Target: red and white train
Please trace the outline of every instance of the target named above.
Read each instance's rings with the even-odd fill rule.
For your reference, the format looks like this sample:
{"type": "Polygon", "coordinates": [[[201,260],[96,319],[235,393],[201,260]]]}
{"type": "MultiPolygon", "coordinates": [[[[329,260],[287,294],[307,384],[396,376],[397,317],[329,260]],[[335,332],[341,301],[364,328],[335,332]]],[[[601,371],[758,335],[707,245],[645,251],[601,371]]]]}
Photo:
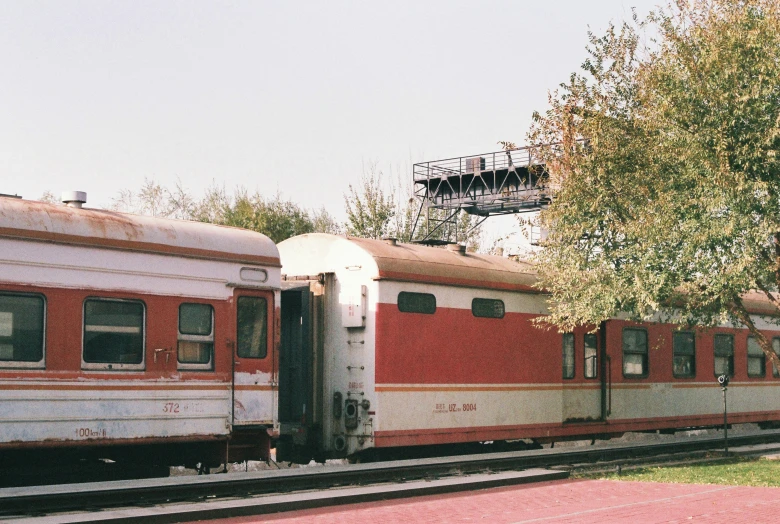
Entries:
{"type": "Polygon", "coordinates": [[[276,380],[280,265],[277,247],[266,236],[241,229],[131,215],[0,197],[0,456],[4,465],[18,461],[28,464],[67,455],[161,464],[217,464],[246,459],[267,459],[276,421],[276,380]]]}
{"type": "MultiPolygon", "coordinates": [[[[321,234],[302,235],[274,245],[266,236],[235,228],[0,198],[0,458],[3,464],[46,460],[65,455],[170,465],[267,459],[274,439],[279,460],[358,456],[376,450],[434,445],[532,439],[539,442],[612,436],[626,432],[712,426],[722,423],[721,396],[714,377],[723,373],[732,374],[729,421],[772,425],[780,421],[780,381],[746,331],[726,326],[702,331],[679,331],[667,323],[634,324],[618,319],[607,321],[595,334],[580,330],[565,335],[536,327],[531,320],[546,313],[546,297],[536,289],[534,267],[501,257],[467,253],[455,245],[447,249],[321,234]]],[[[761,326],[780,352],[780,330],[760,317],[772,311],[759,298],[747,301],[761,326]]]]}
{"type": "MultiPolygon", "coordinates": [[[[305,460],[309,457],[347,456],[397,447],[527,439],[543,442],[619,435],[628,432],[722,425],[722,396],[715,378],[724,372],[732,376],[729,398],[730,423],[756,422],[769,425],[780,420],[780,381],[747,331],[726,326],[702,331],[680,331],[665,323],[636,324],[617,319],[608,321],[594,334],[581,330],[565,334],[536,327],[531,320],[546,313],[546,297],[533,287],[536,277],[532,266],[500,257],[468,253],[456,245],[449,249],[310,233],[278,244],[283,265],[279,419],[282,426],[277,457],[305,460]]],[[[747,301],[758,323],[780,352],[780,328],[760,318],[772,310],[757,297],[747,301]]]]}

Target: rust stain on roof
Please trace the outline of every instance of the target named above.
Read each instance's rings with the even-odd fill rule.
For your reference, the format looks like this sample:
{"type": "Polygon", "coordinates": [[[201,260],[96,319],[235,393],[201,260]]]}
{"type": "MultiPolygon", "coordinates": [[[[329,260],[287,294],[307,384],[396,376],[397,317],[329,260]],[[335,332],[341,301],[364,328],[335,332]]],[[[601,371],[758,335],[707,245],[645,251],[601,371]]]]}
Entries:
{"type": "Polygon", "coordinates": [[[68,244],[91,246],[241,262],[246,263],[279,266],[279,256],[275,244],[264,235],[243,229],[189,221],[158,218],[94,209],[74,208],[33,201],[0,198],[0,236],[68,244]]]}
{"type": "Polygon", "coordinates": [[[384,278],[396,280],[414,280],[473,287],[483,286],[488,284],[501,289],[515,289],[536,292],[540,291],[534,287],[538,279],[532,264],[524,261],[517,261],[498,256],[472,253],[462,254],[445,249],[414,244],[397,243],[395,246],[379,240],[349,237],[348,240],[358,245],[373,257],[378,267],[380,279],[384,278]]]}
{"type": "MultiPolygon", "coordinates": [[[[547,293],[538,286],[539,280],[534,264],[527,261],[518,261],[499,256],[470,253],[462,254],[442,248],[430,247],[417,244],[391,243],[381,240],[313,233],[292,238],[282,243],[292,242],[286,255],[292,259],[305,259],[312,249],[316,250],[318,260],[330,260],[315,271],[322,271],[329,262],[332,266],[337,259],[339,263],[350,263],[343,254],[345,242],[357,246],[375,261],[378,273],[373,278],[391,280],[472,287],[480,287],[536,293],[547,293]]],[[[750,292],[743,295],[744,304],[751,314],[778,317],[780,312],[762,293],[750,292]]],[[[307,267],[310,271],[316,268],[307,267]]]]}

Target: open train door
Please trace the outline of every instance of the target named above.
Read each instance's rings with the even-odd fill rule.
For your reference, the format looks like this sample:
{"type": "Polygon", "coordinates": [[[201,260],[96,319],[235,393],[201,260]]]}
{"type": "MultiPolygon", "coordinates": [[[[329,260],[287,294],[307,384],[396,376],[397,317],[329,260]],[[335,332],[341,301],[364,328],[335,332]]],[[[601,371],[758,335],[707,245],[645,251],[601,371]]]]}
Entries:
{"type": "Polygon", "coordinates": [[[235,442],[231,446],[254,446],[258,449],[253,454],[267,460],[270,450],[270,436],[269,431],[273,431],[276,398],[274,339],[274,293],[270,291],[237,288],[234,292],[235,316],[235,337],[233,360],[233,422],[235,442]],[[238,442],[244,436],[249,443],[238,442]]]}
{"type": "Polygon", "coordinates": [[[313,299],[309,281],[297,281],[283,283],[281,315],[281,335],[279,373],[279,402],[278,415],[280,426],[280,438],[277,447],[277,460],[284,461],[308,462],[315,450],[317,437],[312,431],[318,418],[316,412],[314,388],[315,353],[313,349],[313,299]]]}

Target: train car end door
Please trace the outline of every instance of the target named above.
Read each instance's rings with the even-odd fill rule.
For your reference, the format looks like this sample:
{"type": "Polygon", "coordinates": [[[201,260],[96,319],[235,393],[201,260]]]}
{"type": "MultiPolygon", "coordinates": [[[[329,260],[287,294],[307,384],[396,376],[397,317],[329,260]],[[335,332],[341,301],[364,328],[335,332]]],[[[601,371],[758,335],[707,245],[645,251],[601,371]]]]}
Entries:
{"type": "Polygon", "coordinates": [[[310,303],[310,293],[308,284],[282,291],[281,326],[281,342],[279,372],[279,423],[306,425],[313,419],[312,407],[312,363],[310,303]]]}
{"type": "Polygon", "coordinates": [[[235,333],[233,379],[234,386],[233,409],[233,423],[238,426],[259,425],[274,426],[274,420],[276,397],[275,367],[276,357],[275,353],[274,294],[269,291],[238,289],[234,292],[235,310],[235,333]]]}

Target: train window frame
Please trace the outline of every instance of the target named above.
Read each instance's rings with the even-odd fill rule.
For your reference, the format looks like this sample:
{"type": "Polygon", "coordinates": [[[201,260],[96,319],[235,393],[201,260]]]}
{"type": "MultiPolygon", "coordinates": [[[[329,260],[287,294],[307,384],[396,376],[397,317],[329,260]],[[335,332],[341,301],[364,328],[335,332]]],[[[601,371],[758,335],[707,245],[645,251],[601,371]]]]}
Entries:
{"type": "Polygon", "coordinates": [[[474,317],[482,318],[503,319],[506,314],[504,300],[496,299],[476,297],[472,299],[471,310],[474,317]],[[500,314],[496,314],[497,308],[496,308],[500,303],[500,314]],[[482,304],[479,306],[476,304],[482,304]]]}
{"type": "MultiPolygon", "coordinates": [[[[780,337],[774,337],[772,340],[772,347],[774,352],[780,357],[780,337]]],[[[780,370],[772,362],[773,372],[773,377],[777,378],[780,377],[780,370]]]]}
{"type": "Polygon", "coordinates": [[[184,370],[194,370],[211,371],[214,367],[214,357],[215,321],[215,311],[213,305],[208,303],[194,302],[183,302],[179,304],[178,312],[177,341],[177,368],[184,370]],[[196,330],[183,330],[182,321],[184,317],[182,313],[182,308],[190,306],[205,307],[209,308],[210,318],[209,332],[207,333],[196,330]],[[208,360],[204,361],[181,360],[183,344],[187,346],[192,345],[207,346],[208,360]]]}
{"type": "Polygon", "coordinates": [[[729,370],[726,374],[730,377],[734,377],[734,335],[722,333],[718,333],[713,336],[713,354],[714,376],[717,377],[724,373],[718,371],[717,363],[719,358],[728,358],[729,370]],[[730,340],[730,355],[718,355],[718,346],[717,341],[718,339],[723,340],[730,340]]]}
{"type": "Polygon", "coordinates": [[[673,353],[672,366],[673,376],[676,378],[695,378],[696,374],[696,337],[694,332],[688,331],[675,331],[672,335],[672,345],[673,353]],[[687,350],[681,351],[677,344],[678,339],[684,337],[690,336],[691,345],[690,354],[687,350]],[[678,358],[684,359],[688,356],[688,372],[678,372],[678,358]]]}
{"type": "Polygon", "coordinates": [[[398,292],[397,301],[397,306],[400,312],[404,313],[435,314],[437,307],[436,295],[429,293],[425,293],[405,291],[398,292]],[[428,303],[426,304],[420,301],[423,297],[430,297],[432,300],[432,309],[428,303]]]}
{"type": "MultiPolygon", "coordinates": [[[[269,339],[269,328],[268,324],[269,316],[269,302],[268,298],[264,296],[246,295],[241,295],[237,297],[236,306],[236,355],[240,358],[263,359],[267,358],[269,351],[268,345],[269,339]],[[254,355],[250,353],[243,352],[242,340],[247,338],[242,334],[241,311],[241,303],[247,299],[256,300],[261,300],[266,304],[262,309],[264,315],[261,325],[263,336],[263,343],[258,346],[264,349],[261,354],[254,355]]],[[[254,324],[258,325],[256,319],[254,324]]]]}
{"type": "Polygon", "coordinates": [[[583,375],[585,379],[599,379],[599,341],[598,336],[594,333],[586,333],[583,337],[583,375]],[[593,340],[591,345],[588,340],[593,340]],[[591,349],[593,353],[589,353],[591,349]]]}
{"type": "Polygon", "coordinates": [[[633,327],[625,327],[622,332],[622,370],[624,378],[645,378],[649,376],[649,360],[648,333],[646,329],[633,327]],[[628,350],[626,343],[626,336],[627,332],[640,333],[644,334],[644,350],[628,350]],[[627,364],[631,363],[636,365],[636,362],[631,362],[625,357],[640,355],[641,369],[640,373],[627,372],[627,364]]]}
{"type": "Polygon", "coordinates": [[[564,333],[562,339],[562,378],[566,380],[574,379],[576,375],[576,362],[575,339],[574,333],[564,333]]]}
{"type": "Polygon", "coordinates": [[[766,376],[766,357],[761,348],[756,337],[754,336],[747,336],[746,349],[747,373],[749,378],[762,378],[766,376]],[[760,364],[760,373],[751,373],[751,362],[753,362],[757,360],[760,364]],[[755,346],[752,356],[751,354],[751,345],[755,346]]]}
{"type": "Polygon", "coordinates": [[[91,296],[84,299],[82,307],[82,348],[81,352],[82,368],[86,370],[117,371],[144,371],[146,366],[147,307],[144,301],[136,299],[130,299],[114,297],[91,296]],[[92,360],[87,360],[86,356],[87,350],[87,333],[94,331],[108,333],[131,333],[127,330],[101,331],[88,329],[88,326],[101,327],[130,328],[138,327],[141,341],[140,354],[140,362],[124,362],[92,360]],[[87,310],[89,302],[95,302],[129,304],[135,304],[141,306],[141,319],[140,326],[114,326],[95,324],[87,324],[87,310]]]}
{"type": "MultiPolygon", "coordinates": [[[[39,328],[40,340],[40,358],[37,360],[20,360],[4,359],[0,358],[0,368],[7,369],[45,369],[46,355],[46,346],[47,316],[48,307],[46,295],[38,293],[27,293],[8,290],[0,292],[0,301],[4,297],[8,297],[24,299],[36,299],[40,300],[40,312],[41,316],[39,328]]],[[[9,346],[12,353],[14,350],[14,345],[6,342],[14,336],[14,316],[12,311],[0,311],[0,356],[9,346]],[[10,317],[11,335],[2,335],[7,332],[7,324],[10,317]],[[11,316],[3,315],[11,312],[11,316]]]]}

